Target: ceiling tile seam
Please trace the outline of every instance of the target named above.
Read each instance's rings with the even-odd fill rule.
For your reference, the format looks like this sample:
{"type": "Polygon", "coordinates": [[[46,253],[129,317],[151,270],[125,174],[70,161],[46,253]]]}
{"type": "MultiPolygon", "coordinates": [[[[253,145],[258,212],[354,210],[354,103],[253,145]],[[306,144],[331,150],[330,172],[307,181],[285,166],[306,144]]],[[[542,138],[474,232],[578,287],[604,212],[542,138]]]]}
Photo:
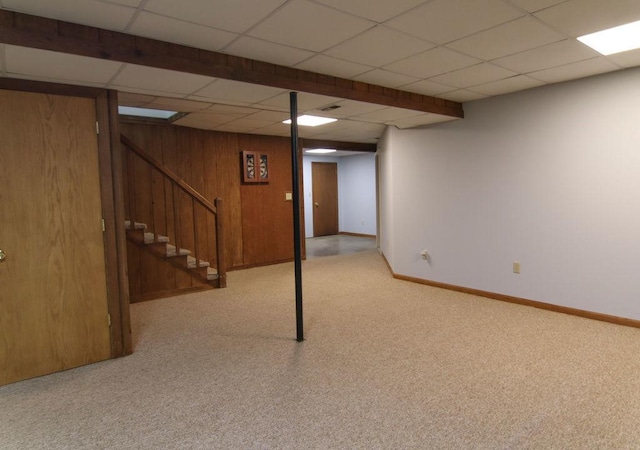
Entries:
{"type": "MultiPolygon", "coordinates": [[[[355,35],[348,39],[340,42],[318,53],[324,56],[335,58],[346,61],[353,62],[349,60],[325,53],[335,48],[352,40],[366,33],[371,31],[379,26],[383,26],[395,32],[398,32],[414,39],[417,39],[427,44],[433,46],[428,49],[418,52],[407,57],[402,57],[396,60],[391,61],[387,63],[383,66],[378,66],[373,68],[375,69],[390,65],[407,58],[413,57],[417,55],[433,49],[439,46],[438,44],[434,43],[423,38],[417,38],[403,31],[394,29],[385,25],[377,25],[373,27],[368,29],[367,29],[356,35],[355,35]]],[[[369,66],[371,65],[358,62],[358,64],[369,66]]]]}
{"type": "MultiPolygon", "coordinates": [[[[250,26],[241,33],[233,33],[239,35],[226,45],[219,51],[226,52],[226,49],[243,37],[250,37],[255,39],[259,39],[249,35],[251,31],[270,18],[279,11],[295,0],[286,0],[272,11],[250,26]]],[[[262,39],[260,39],[266,42],[277,44],[273,42],[262,39]]],[[[307,49],[303,49],[295,47],[291,47],[294,48],[309,51],[311,51],[307,49]]]]}
{"type": "MultiPolygon", "coordinates": [[[[447,47],[439,44],[435,47],[425,51],[417,53],[413,55],[385,65],[378,68],[401,75],[410,76],[416,77],[409,74],[397,72],[390,69],[387,67],[399,62],[419,56],[437,49],[444,49],[461,55],[475,60],[478,62],[472,65],[479,64],[486,61],[480,58],[473,56],[469,55],[458,50],[447,47]]],[[[431,75],[430,77],[422,77],[421,80],[425,80],[429,78],[445,74],[460,69],[454,69],[454,70],[442,72],[435,75],[431,75]]],[[[465,67],[470,67],[470,65],[465,67]]]]}
{"type": "Polygon", "coordinates": [[[129,34],[132,27],[135,22],[149,1],[150,0],[142,0],[142,2],[137,6],[136,10],[131,18],[125,27],[124,31],[129,34]]]}

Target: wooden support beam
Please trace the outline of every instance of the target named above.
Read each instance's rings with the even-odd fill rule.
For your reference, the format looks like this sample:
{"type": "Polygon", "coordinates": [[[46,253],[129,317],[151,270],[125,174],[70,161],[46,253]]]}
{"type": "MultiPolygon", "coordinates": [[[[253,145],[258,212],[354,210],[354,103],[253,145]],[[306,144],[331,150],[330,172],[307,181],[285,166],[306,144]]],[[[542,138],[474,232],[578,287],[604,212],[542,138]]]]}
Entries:
{"type": "Polygon", "coordinates": [[[461,118],[464,114],[461,103],[374,85],[244,58],[102,29],[30,15],[0,9],[0,43],[15,45],[151,67],[263,85],[295,91],[311,93],[461,118]]]}
{"type": "Polygon", "coordinates": [[[339,150],[366,152],[375,153],[377,150],[377,144],[358,143],[338,141],[329,140],[309,139],[304,138],[300,140],[300,146],[305,149],[323,148],[327,148],[339,150]]]}

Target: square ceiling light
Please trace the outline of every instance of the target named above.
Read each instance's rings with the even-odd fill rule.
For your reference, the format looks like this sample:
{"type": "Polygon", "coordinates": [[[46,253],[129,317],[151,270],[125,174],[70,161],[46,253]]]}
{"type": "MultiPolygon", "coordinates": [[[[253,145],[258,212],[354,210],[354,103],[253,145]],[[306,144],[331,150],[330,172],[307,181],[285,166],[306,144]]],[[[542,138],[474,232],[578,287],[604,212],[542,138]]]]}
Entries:
{"type": "Polygon", "coordinates": [[[167,120],[171,118],[179,112],[175,111],[161,110],[154,109],[134,107],[119,106],[118,111],[120,115],[124,115],[157,119],[163,119],[167,120]]]}
{"type": "Polygon", "coordinates": [[[640,21],[634,22],[593,33],[576,38],[581,42],[604,55],[609,55],[640,48],[640,21]]]}
{"type": "MultiPolygon", "coordinates": [[[[298,125],[309,126],[313,127],[330,123],[337,121],[337,119],[333,118],[322,117],[307,115],[298,116],[297,121],[298,125]]],[[[291,124],[291,119],[288,119],[282,122],[286,124],[291,124]]]]}

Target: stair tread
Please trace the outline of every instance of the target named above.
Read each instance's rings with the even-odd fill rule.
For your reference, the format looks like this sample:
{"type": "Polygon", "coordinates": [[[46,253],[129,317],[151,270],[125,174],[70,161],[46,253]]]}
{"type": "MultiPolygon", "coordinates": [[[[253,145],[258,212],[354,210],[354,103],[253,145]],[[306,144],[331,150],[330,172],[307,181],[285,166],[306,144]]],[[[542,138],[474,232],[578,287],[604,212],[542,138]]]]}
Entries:
{"type": "Polygon", "coordinates": [[[131,221],[127,220],[124,227],[128,230],[143,230],[144,244],[155,244],[160,243],[166,246],[166,258],[181,256],[187,256],[186,269],[206,269],[206,273],[202,272],[198,275],[206,280],[212,282],[219,279],[217,269],[212,267],[210,262],[200,259],[196,262],[195,256],[191,256],[191,251],[187,249],[177,247],[170,243],[170,238],[162,235],[156,234],[147,230],[147,225],[139,222],[133,222],[133,227],[131,221]]]}

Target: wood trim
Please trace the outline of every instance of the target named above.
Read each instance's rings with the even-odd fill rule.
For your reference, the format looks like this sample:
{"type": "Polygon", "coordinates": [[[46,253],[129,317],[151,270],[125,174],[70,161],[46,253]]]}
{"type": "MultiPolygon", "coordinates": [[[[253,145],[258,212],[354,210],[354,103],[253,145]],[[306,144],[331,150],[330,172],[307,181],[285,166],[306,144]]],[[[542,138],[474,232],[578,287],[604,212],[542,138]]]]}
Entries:
{"type": "Polygon", "coordinates": [[[88,26],[4,10],[0,10],[0,42],[9,44],[140,65],[256,84],[353,100],[462,118],[464,114],[461,103],[415,93],[398,90],[249,59],[88,26]]]}
{"type": "Polygon", "coordinates": [[[111,90],[107,93],[109,101],[109,134],[111,146],[111,158],[113,181],[113,195],[115,208],[114,213],[116,239],[114,249],[117,256],[118,268],[120,320],[119,324],[121,344],[113,356],[122,356],[132,354],[133,346],[130,319],[130,301],[128,277],[127,249],[125,224],[125,213],[123,169],[122,153],[120,145],[120,136],[118,110],[118,96],[117,91],[111,90]]]}
{"type": "Polygon", "coordinates": [[[300,145],[303,149],[326,148],[330,148],[338,150],[351,151],[355,151],[373,153],[377,152],[377,144],[355,143],[329,140],[309,139],[300,139],[300,145]]]}
{"type": "Polygon", "coordinates": [[[377,235],[365,234],[348,232],[344,232],[342,231],[337,234],[342,235],[344,235],[358,237],[367,238],[371,238],[375,239],[377,235]]]}
{"type": "MultiPolygon", "coordinates": [[[[97,98],[105,93],[104,89],[55,83],[0,77],[0,89],[57,95],[91,98],[97,98]]],[[[3,12],[0,9],[0,14],[3,12]]]]}
{"type": "Polygon", "coordinates": [[[545,310],[599,321],[636,328],[640,328],[640,320],[636,320],[568,307],[527,299],[486,291],[458,286],[419,278],[396,274],[392,269],[383,254],[383,258],[391,273],[393,278],[406,281],[468,294],[520,305],[533,307],[545,310]]]}

